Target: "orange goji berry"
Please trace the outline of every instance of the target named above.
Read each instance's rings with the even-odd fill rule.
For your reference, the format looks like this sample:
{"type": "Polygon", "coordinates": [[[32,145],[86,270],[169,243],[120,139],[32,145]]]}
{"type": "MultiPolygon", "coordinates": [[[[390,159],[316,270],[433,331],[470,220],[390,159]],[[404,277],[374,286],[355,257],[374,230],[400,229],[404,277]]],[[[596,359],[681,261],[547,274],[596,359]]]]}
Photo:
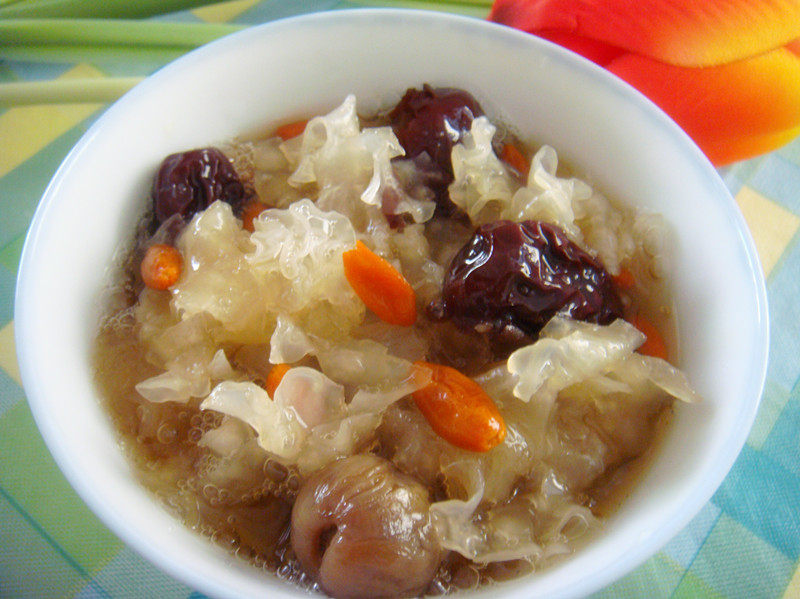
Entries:
{"type": "Polygon", "coordinates": [[[253,200],[246,204],[242,211],[241,219],[243,228],[252,233],[254,230],[254,221],[260,213],[267,209],[266,205],[257,200],[253,200]]]}
{"type": "Polygon", "coordinates": [[[307,120],[300,120],[280,126],[276,130],[276,135],[285,141],[298,136],[303,133],[308,122],[307,120]]]}
{"type": "Polygon", "coordinates": [[[612,277],[615,284],[619,289],[628,289],[632,288],[635,284],[635,279],[631,271],[625,268],[622,268],[619,274],[612,277]]]}
{"type": "Polygon", "coordinates": [[[342,254],[345,276],[353,290],[369,309],[382,320],[388,323],[403,326],[411,326],[416,320],[416,297],[413,289],[403,276],[388,262],[373,252],[359,240],[355,248],[342,254]]]}
{"type": "Polygon", "coordinates": [[[630,320],[633,325],[646,336],[645,342],[639,347],[637,351],[642,354],[668,360],[668,352],[665,340],[657,329],[649,320],[636,313],[630,320]]]}
{"type": "Polygon", "coordinates": [[[527,177],[530,167],[529,163],[523,154],[515,145],[508,143],[503,145],[500,158],[517,171],[523,179],[527,177]]]}
{"type": "Polygon", "coordinates": [[[286,373],[290,370],[291,366],[284,363],[279,363],[272,367],[265,382],[265,389],[271,398],[274,398],[275,391],[286,373]]]}
{"type": "Polygon", "coordinates": [[[182,258],[180,253],[175,247],[165,244],[154,244],[147,249],[140,267],[141,275],[145,285],[150,288],[158,290],[165,290],[175,284],[181,275],[182,267],[182,258]]]}
{"type": "Polygon", "coordinates": [[[419,370],[426,369],[431,372],[431,379],[428,385],[412,393],[412,398],[420,411],[437,434],[456,447],[477,452],[486,452],[502,442],[506,434],[506,429],[503,417],[490,397],[476,382],[455,369],[442,365],[423,362],[414,362],[419,370]]]}

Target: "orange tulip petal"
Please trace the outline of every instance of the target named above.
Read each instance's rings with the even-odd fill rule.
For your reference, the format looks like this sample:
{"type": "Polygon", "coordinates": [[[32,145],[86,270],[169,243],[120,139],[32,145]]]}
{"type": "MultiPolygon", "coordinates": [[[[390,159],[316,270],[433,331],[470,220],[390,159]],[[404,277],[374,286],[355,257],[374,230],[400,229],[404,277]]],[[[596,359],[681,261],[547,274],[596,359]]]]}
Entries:
{"type": "Polygon", "coordinates": [[[768,153],[787,144],[800,135],[800,124],[796,127],[775,133],[755,134],[751,136],[744,136],[730,140],[708,157],[718,166],[723,166],[739,160],[743,160],[768,153]]]}
{"type": "Polygon", "coordinates": [[[579,54],[601,66],[605,66],[615,59],[626,53],[624,49],[596,40],[577,35],[569,32],[559,31],[538,31],[536,35],[553,42],[561,46],[579,54]]]}
{"type": "Polygon", "coordinates": [[[629,54],[614,60],[607,69],[624,79],[650,98],[674,119],[695,141],[714,164],[721,165],[769,151],[791,140],[800,130],[800,56],[786,49],[782,48],[756,57],[721,66],[696,69],[667,65],[646,57],[629,54]]]}
{"type": "Polygon", "coordinates": [[[741,59],[782,47],[800,36],[800,3],[796,0],[496,0],[489,15],[491,20],[533,33],[561,31],[577,36],[593,39],[671,64],[691,67],[716,65],[741,59]]]}

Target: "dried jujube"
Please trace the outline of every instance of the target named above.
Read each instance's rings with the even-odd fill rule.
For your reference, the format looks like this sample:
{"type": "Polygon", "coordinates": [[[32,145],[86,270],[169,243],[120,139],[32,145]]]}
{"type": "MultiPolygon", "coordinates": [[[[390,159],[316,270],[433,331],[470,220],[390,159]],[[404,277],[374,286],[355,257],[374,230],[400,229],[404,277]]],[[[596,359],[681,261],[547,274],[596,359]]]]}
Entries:
{"type": "Polygon", "coordinates": [[[427,183],[434,191],[439,205],[448,213],[453,207],[447,195],[447,187],[453,180],[451,149],[471,127],[473,119],[484,114],[478,102],[468,93],[460,89],[446,88],[433,88],[426,84],[422,89],[409,89],[389,114],[390,123],[408,158],[413,159],[418,169],[422,171],[427,183]]]}
{"type": "Polygon", "coordinates": [[[514,222],[501,220],[481,226],[453,259],[445,277],[439,316],[450,319],[460,328],[500,334],[512,329],[532,337],[557,313],[579,320],[607,324],[622,315],[622,305],[609,274],[596,259],[567,238],[563,231],[554,225],[536,221],[514,222]]]}
{"type": "Polygon", "coordinates": [[[215,148],[205,148],[169,155],[163,160],[153,184],[152,194],[155,223],[156,227],[177,213],[187,220],[195,213],[205,209],[214,201],[221,200],[231,204],[237,214],[241,206],[245,195],[245,189],[230,161],[222,152],[215,148]]]}

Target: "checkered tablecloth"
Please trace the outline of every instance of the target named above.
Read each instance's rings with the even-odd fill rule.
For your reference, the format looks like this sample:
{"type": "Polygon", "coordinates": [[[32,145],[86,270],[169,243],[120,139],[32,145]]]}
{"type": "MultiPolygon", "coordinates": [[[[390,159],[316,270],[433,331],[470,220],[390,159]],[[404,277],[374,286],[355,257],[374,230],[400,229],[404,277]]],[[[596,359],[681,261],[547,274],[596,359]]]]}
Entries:
{"type": "MultiPolygon", "coordinates": [[[[800,311],[797,307],[800,289],[800,140],[770,154],[720,171],[751,228],[767,279],[771,325],[770,365],[762,404],[746,446],[722,486],[689,526],[648,562],[624,579],[599,593],[598,597],[736,597],[759,598],[800,597],[800,311]]],[[[78,104],[0,108],[0,597],[132,597],[183,598],[200,596],[139,558],[89,512],[58,471],[35,426],[21,384],[15,356],[13,311],[16,272],[26,232],[43,190],[64,157],[106,106],[78,104]]],[[[393,6],[396,2],[346,2],[315,0],[299,3],[276,0],[238,0],[165,17],[170,20],[228,22],[250,25],[301,12],[367,5],[393,6]]],[[[0,58],[0,81],[149,74],[158,64],[103,65],[99,64],[42,64],[0,58]]],[[[422,8],[442,8],[482,18],[487,9],[467,3],[405,2],[401,5],[422,8]]]]}

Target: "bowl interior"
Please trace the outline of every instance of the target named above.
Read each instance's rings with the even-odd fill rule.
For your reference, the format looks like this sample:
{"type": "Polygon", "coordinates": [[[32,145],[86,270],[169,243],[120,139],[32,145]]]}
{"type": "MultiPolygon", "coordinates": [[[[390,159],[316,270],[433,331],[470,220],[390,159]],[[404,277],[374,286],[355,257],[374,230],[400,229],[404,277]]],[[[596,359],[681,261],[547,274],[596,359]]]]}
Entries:
{"type": "Polygon", "coordinates": [[[602,587],[642,562],[682,528],[715,491],[744,443],[758,404],[766,365],[767,323],[763,278],[744,222],[716,172],[684,134],[645,99],[598,68],[534,37],[484,22],[433,13],[369,10],[318,14],[269,24],[226,38],[190,54],[151,77],[113,106],[76,146],[51,183],[35,217],[22,257],[17,299],[16,330],[23,381],[38,424],[58,464],[84,500],[115,533],[159,567],[206,594],[231,597],[247,595],[300,596],[293,588],[241,564],[173,519],[134,480],[92,386],[89,354],[99,310],[97,300],[113,256],[144,208],[154,170],[168,153],[219,142],[279,121],[330,110],[349,93],[356,93],[362,114],[394,103],[407,87],[427,84],[467,88],[491,116],[515,127],[526,140],[549,144],[610,197],[663,214],[676,232],[672,275],[679,328],[680,364],[705,400],[701,405],[680,406],[663,447],[635,491],[592,542],[568,560],[548,571],[504,585],[508,597],[583,595],[602,587]]]}

